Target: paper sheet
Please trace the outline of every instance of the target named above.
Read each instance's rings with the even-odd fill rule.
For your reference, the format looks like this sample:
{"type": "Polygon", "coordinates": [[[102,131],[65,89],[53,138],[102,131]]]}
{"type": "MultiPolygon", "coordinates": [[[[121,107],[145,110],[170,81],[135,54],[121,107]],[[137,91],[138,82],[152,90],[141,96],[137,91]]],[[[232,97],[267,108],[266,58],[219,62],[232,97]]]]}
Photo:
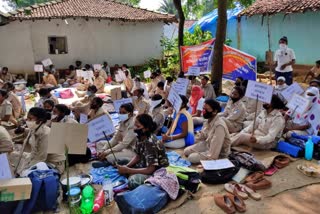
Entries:
{"type": "Polygon", "coordinates": [[[115,128],[111,119],[106,115],[102,115],[102,116],[96,118],[92,120],[87,123],[88,127],[88,138],[90,142],[95,142],[104,138],[105,138],[104,133],[104,131],[107,136],[111,135],[115,132],[115,128]]]}
{"type": "Polygon", "coordinates": [[[264,103],[266,103],[270,104],[271,102],[272,97],[273,93],[273,87],[269,85],[262,83],[250,80],[249,80],[245,95],[246,97],[254,99],[257,99],[257,94],[258,96],[258,100],[264,103]]]}
{"type": "Polygon", "coordinates": [[[10,179],[13,178],[12,173],[10,166],[10,164],[8,160],[8,157],[6,153],[2,154],[0,154],[0,161],[1,165],[0,170],[0,180],[10,179]]]}
{"type": "Polygon", "coordinates": [[[88,115],[84,114],[81,113],[80,116],[80,124],[84,124],[87,123],[88,119],[88,115]]]}
{"type": "Polygon", "coordinates": [[[221,159],[219,160],[215,160],[201,161],[201,163],[202,165],[205,170],[213,170],[224,169],[234,167],[234,164],[228,159],[221,159]]]}

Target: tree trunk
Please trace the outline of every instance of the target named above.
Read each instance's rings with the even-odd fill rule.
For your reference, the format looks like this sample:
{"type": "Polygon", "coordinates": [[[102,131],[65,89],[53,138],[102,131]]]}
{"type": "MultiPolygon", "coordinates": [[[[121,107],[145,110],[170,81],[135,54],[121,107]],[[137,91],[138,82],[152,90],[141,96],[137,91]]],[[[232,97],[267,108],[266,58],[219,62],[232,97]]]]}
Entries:
{"type": "Polygon", "coordinates": [[[222,93],[222,86],[223,64],[223,48],[226,37],[227,21],[227,10],[228,0],[219,0],[218,3],[218,18],[217,25],[216,38],[214,48],[213,63],[211,75],[211,79],[212,83],[215,83],[215,90],[217,95],[222,93]]]}
{"type": "Polygon", "coordinates": [[[176,9],[177,9],[179,21],[178,38],[179,57],[180,59],[180,72],[182,72],[182,63],[181,52],[181,48],[179,47],[183,46],[184,42],[183,40],[184,34],[184,27],[185,17],[182,9],[181,0],[173,0],[176,9]]]}

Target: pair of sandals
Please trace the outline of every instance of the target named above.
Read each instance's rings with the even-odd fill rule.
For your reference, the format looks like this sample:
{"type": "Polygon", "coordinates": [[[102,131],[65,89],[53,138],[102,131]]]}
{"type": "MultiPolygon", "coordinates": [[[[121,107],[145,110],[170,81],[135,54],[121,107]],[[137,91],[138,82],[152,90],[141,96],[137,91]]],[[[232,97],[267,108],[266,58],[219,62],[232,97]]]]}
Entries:
{"type": "Polygon", "coordinates": [[[267,176],[271,176],[277,172],[278,170],[283,168],[289,165],[290,161],[291,160],[287,157],[282,155],[280,155],[276,157],[275,158],[272,165],[263,173],[267,176]]]}
{"type": "Polygon", "coordinates": [[[234,183],[226,183],[224,186],[225,190],[230,193],[238,196],[244,200],[248,199],[249,197],[255,200],[261,200],[261,195],[254,190],[249,187],[245,185],[234,183]]]}

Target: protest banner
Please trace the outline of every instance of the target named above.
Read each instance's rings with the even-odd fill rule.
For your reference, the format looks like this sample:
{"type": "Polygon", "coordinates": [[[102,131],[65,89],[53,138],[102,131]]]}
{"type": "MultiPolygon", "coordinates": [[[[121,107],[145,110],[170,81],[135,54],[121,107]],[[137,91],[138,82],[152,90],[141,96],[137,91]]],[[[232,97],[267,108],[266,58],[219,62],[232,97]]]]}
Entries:
{"type": "Polygon", "coordinates": [[[145,71],[144,72],[144,78],[146,79],[151,77],[151,71],[149,70],[145,71]]]}
{"type": "Polygon", "coordinates": [[[189,80],[184,78],[178,78],[176,82],[173,85],[172,83],[172,87],[178,94],[186,96],[187,90],[189,84],[189,80]]]}
{"type": "Polygon", "coordinates": [[[304,93],[304,89],[296,82],[295,82],[287,88],[281,92],[281,94],[287,101],[291,101],[290,100],[294,94],[296,94],[300,95],[304,93]]]}
{"type": "Polygon", "coordinates": [[[65,148],[67,145],[69,152],[68,150],[69,154],[86,154],[87,142],[88,133],[88,129],[87,125],[82,124],[62,123],[52,123],[51,130],[49,135],[48,146],[48,154],[64,154],[65,152],[65,148]]]}
{"type": "Polygon", "coordinates": [[[88,138],[91,143],[105,138],[104,133],[108,136],[113,134],[115,132],[115,128],[111,119],[106,115],[102,115],[102,116],[96,118],[92,120],[87,123],[88,127],[88,138]]]}
{"type": "Polygon", "coordinates": [[[34,67],[34,71],[37,72],[43,72],[43,65],[39,64],[35,64],[34,67]]]}
{"type": "Polygon", "coordinates": [[[96,70],[100,71],[102,69],[102,65],[100,64],[94,64],[93,66],[94,70],[96,70]]]}
{"type": "Polygon", "coordinates": [[[76,70],[76,76],[78,77],[82,77],[82,74],[83,70],[76,70]]]}
{"type": "Polygon", "coordinates": [[[169,93],[167,100],[168,98],[168,100],[172,105],[176,112],[179,112],[182,104],[182,100],[178,93],[174,90],[176,89],[171,89],[169,93]]]}
{"type": "Polygon", "coordinates": [[[0,155],[0,161],[1,165],[0,170],[0,180],[10,179],[13,178],[12,170],[10,166],[9,160],[8,159],[8,155],[5,153],[1,154],[0,155]]]}
{"type": "Polygon", "coordinates": [[[45,68],[46,67],[47,67],[53,64],[50,58],[46,58],[48,59],[42,60],[42,63],[45,68]]]}
{"type": "Polygon", "coordinates": [[[82,124],[84,124],[88,122],[88,115],[84,114],[81,113],[80,115],[80,119],[79,123],[82,124]]]}
{"type": "Polygon", "coordinates": [[[302,114],[306,111],[309,106],[310,102],[309,100],[297,94],[294,94],[290,100],[287,105],[288,108],[295,111],[296,112],[300,114],[302,114]]]}
{"type": "Polygon", "coordinates": [[[190,46],[181,46],[181,47],[182,69],[185,74],[189,71],[189,67],[199,67],[200,69],[200,74],[206,74],[211,72],[211,65],[213,53],[213,46],[215,39],[212,39],[198,45],[190,46]]]}
{"type": "Polygon", "coordinates": [[[134,103],[133,102],[132,98],[126,98],[122,99],[113,101],[114,106],[114,110],[117,112],[119,112],[120,106],[124,104],[130,103],[134,103]]]}
{"type": "Polygon", "coordinates": [[[187,76],[200,76],[200,67],[199,67],[191,66],[193,67],[189,67],[188,72],[184,75],[187,76]]]}
{"type": "Polygon", "coordinates": [[[270,104],[271,102],[272,97],[273,93],[273,87],[269,85],[261,83],[255,81],[249,80],[248,83],[245,96],[249,98],[256,99],[264,103],[266,103],[270,104]]]}

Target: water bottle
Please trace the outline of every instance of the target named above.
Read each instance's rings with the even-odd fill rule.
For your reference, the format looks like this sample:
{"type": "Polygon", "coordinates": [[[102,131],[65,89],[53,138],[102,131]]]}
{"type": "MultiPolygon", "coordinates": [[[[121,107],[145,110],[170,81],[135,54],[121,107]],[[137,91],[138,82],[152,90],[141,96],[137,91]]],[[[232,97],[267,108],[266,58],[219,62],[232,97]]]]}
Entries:
{"type": "Polygon", "coordinates": [[[91,214],[92,212],[93,207],[94,203],[94,189],[89,185],[87,185],[83,190],[82,192],[81,205],[80,209],[82,214],[91,214]]]}
{"type": "Polygon", "coordinates": [[[312,137],[309,137],[308,140],[305,145],[305,159],[308,160],[312,160],[313,155],[314,143],[312,141],[312,137]]]}
{"type": "Polygon", "coordinates": [[[97,195],[94,201],[94,204],[93,209],[94,213],[96,213],[104,206],[105,200],[104,193],[102,189],[97,195]]]}
{"type": "Polygon", "coordinates": [[[113,201],[113,189],[112,182],[108,175],[106,175],[104,180],[103,183],[103,190],[105,198],[105,206],[109,206],[113,201]]]}

